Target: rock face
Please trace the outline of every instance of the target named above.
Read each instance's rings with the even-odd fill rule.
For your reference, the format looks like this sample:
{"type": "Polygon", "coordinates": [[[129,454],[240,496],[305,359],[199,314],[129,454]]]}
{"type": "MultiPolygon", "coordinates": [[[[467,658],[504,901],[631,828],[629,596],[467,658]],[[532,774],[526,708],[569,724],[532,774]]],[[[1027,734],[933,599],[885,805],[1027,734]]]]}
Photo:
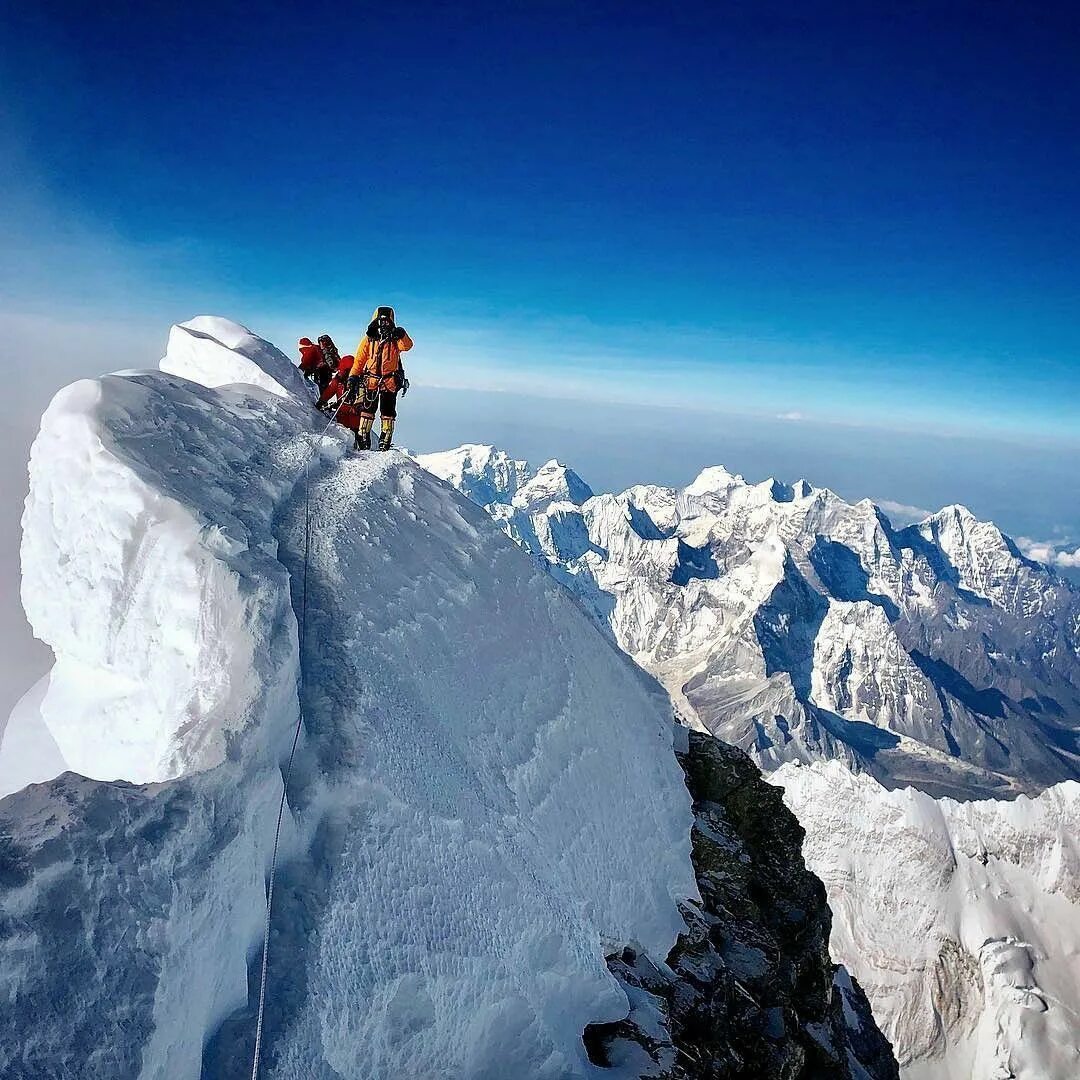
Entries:
{"type": "Polygon", "coordinates": [[[917,525],[898,530],[869,500],[853,504],[807,482],[750,484],[720,467],[706,469],[683,491],[647,485],[595,496],[567,467],[548,462],[533,478],[526,465],[490,448],[474,447],[421,457],[421,464],[482,503],[511,536],[549,562],[553,574],[572,590],[621,647],[662,680],[687,718],[746,751],[767,771],[787,762],[838,759],[891,785],[913,784],[933,793],[967,798],[1035,793],[1050,784],[1080,777],[1080,595],[1054,572],[1025,558],[993,524],[977,521],[964,507],[950,506],[917,525]],[[503,486],[474,463],[494,458],[514,481],[503,486]]]}
{"type": "Polygon", "coordinates": [[[831,918],[822,883],[806,869],[801,853],[803,831],[745,754],[702,733],[688,732],[688,744],[680,756],[694,802],[693,859],[702,901],[682,906],[687,927],[661,968],[631,947],[609,958],[609,966],[627,989],[633,1010],[627,1020],[592,1027],[585,1033],[591,1056],[598,1064],[632,1066],[642,1074],[676,1080],[719,1080],[723,1078],[896,1078],[899,1072],[888,1043],[877,1029],[861,989],[829,959],[828,944],[831,918]]]}

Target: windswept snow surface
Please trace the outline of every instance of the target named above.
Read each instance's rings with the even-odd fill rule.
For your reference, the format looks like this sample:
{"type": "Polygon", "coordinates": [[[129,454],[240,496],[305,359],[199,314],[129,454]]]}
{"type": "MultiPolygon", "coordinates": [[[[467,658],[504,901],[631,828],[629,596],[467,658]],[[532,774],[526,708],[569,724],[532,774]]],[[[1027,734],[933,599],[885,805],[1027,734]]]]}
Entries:
{"type": "Polygon", "coordinates": [[[38,714],[71,772],[0,800],[4,874],[0,875],[0,1074],[215,1080],[248,1075],[267,865],[282,771],[302,695],[304,721],[284,829],[274,916],[263,1076],[284,1078],[565,1077],[593,1075],[580,1038],[587,1024],[626,1015],[627,998],[606,968],[605,953],[629,942],[661,961],[683,927],[676,902],[697,895],[690,857],[690,799],[675,760],[668,697],[598,633],[580,608],[479,509],[397,453],[355,457],[337,430],[325,436],[311,466],[310,503],[300,479],[321,421],[273,347],[226,320],[204,318],[174,329],[162,373],[116,375],[66,388],[51,405],[34,448],[24,530],[24,601],[36,632],[57,654],[38,714]],[[306,609],[306,638],[299,658],[297,613],[306,609]],[[307,519],[312,525],[307,577],[303,572],[307,519]]]}
{"type": "Polygon", "coordinates": [[[804,851],[808,866],[824,881],[833,912],[832,953],[861,982],[909,1080],[1068,1080],[1080,1075],[1080,784],[1071,781],[1049,788],[1034,800],[957,802],[909,789],[888,791],[867,775],[854,775],[838,761],[808,765],[787,764],[771,775],[807,832],[804,851]]]}
{"type": "Polygon", "coordinates": [[[245,327],[220,317],[200,316],[171,328],[166,354],[160,362],[160,370],[182,376],[208,387],[217,387],[240,384],[258,387],[280,397],[292,396],[302,398],[307,395],[302,375],[285,354],[268,342],[258,337],[245,327]]]}

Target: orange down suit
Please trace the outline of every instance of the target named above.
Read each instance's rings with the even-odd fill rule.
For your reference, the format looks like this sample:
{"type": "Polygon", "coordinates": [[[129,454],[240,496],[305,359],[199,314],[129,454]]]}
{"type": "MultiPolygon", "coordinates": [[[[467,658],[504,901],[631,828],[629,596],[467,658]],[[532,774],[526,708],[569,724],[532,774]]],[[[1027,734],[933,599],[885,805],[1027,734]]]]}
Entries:
{"type": "Polygon", "coordinates": [[[413,342],[407,333],[398,340],[380,341],[369,332],[363,337],[356,350],[356,359],[351,371],[352,376],[363,376],[363,387],[371,393],[380,389],[391,392],[399,391],[402,383],[402,368],[400,354],[412,348],[413,342]]]}

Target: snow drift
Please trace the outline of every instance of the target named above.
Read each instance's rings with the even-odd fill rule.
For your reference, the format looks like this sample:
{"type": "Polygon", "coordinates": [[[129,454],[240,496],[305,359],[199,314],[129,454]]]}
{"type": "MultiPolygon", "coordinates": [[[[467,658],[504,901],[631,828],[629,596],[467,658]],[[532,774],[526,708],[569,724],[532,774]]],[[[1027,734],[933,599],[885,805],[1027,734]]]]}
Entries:
{"type": "Polygon", "coordinates": [[[274,920],[264,1076],[289,1077],[567,1077],[593,1074],[581,1040],[585,1026],[626,1015],[627,996],[606,968],[605,955],[628,944],[662,962],[683,926],[677,903],[698,894],[690,861],[690,800],[674,755],[668,697],[596,631],[583,611],[472,504],[401,455],[345,456],[346,439],[333,431],[318,445],[307,502],[302,477],[319,423],[286,357],[238,325],[206,317],[173,329],[161,373],[130,373],[71,385],[52,402],[33,452],[24,528],[24,600],[36,633],[53,647],[57,664],[19,719],[20,744],[49,745],[74,772],[19,790],[0,802],[0,1070],[5,1076],[236,1077],[250,1070],[253,986],[264,907],[263,888],[282,769],[302,697],[304,724],[290,796],[274,920]],[[301,656],[297,612],[307,611],[301,656]]]}

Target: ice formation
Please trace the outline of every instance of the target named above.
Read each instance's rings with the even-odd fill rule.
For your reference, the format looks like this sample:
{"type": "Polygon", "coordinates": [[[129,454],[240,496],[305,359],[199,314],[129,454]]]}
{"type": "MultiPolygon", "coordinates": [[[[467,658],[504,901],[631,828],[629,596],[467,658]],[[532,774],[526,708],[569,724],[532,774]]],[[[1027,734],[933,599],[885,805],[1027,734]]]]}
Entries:
{"type": "Polygon", "coordinates": [[[683,927],[677,903],[698,893],[690,860],[690,800],[673,752],[668,697],[594,628],[579,606],[469,502],[399,453],[358,459],[332,430],[314,452],[309,503],[301,479],[321,424],[285,356],[238,325],[204,317],[174,328],[161,370],[77,383],[56,395],[34,448],[24,527],[24,600],[35,631],[57,654],[49,680],[7,732],[33,742],[37,773],[67,767],[71,774],[19,776],[5,737],[0,776],[41,781],[0,800],[0,984],[6,1004],[0,1027],[0,1071],[4,1076],[245,1077],[254,1032],[251,1011],[273,820],[301,689],[305,722],[289,799],[273,931],[264,1077],[564,1077],[594,1075],[581,1040],[586,1025],[625,1016],[628,1001],[604,957],[627,944],[662,961],[683,927]],[[306,639],[299,659],[297,613],[306,610],[306,639]],[[303,570],[308,515],[312,522],[307,575],[303,570]]]}

